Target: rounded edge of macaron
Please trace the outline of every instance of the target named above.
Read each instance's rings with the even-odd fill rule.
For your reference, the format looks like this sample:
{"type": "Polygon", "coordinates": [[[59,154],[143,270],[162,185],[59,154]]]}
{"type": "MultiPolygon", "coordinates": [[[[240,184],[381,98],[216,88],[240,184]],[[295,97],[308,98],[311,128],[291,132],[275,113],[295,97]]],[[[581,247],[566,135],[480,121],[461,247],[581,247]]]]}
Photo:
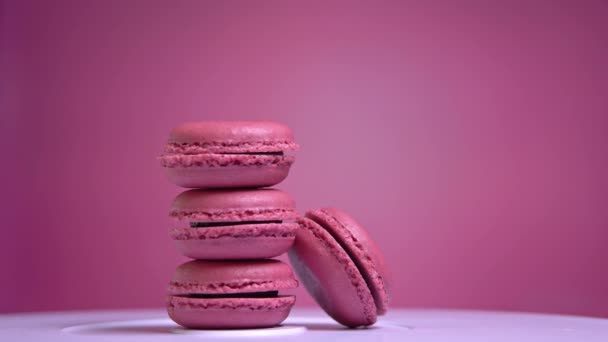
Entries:
{"type": "Polygon", "coordinates": [[[305,217],[301,217],[296,220],[300,226],[293,247],[289,250],[288,255],[294,270],[310,294],[325,311],[335,320],[341,324],[352,328],[373,325],[377,319],[377,311],[371,291],[359,270],[350,257],[333,237],[322,227],[316,222],[305,217]],[[355,304],[359,306],[356,311],[346,307],[355,304]],[[337,298],[341,296],[348,296],[348,298],[337,298]],[[336,288],[343,286],[347,288],[336,288]],[[331,282],[329,278],[333,278],[331,282]]]}
{"type": "Polygon", "coordinates": [[[382,315],[387,312],[389,303],[389,295],[386,287],[382,269],[386,267],[378,247],[365,228],[352,217],[339,209],[333,208],[321,208],[306,212],[306,217],[314,221],[330,233],[351,258],[363,276],[371,291],[378,311],[378,315],[382,315]]]}

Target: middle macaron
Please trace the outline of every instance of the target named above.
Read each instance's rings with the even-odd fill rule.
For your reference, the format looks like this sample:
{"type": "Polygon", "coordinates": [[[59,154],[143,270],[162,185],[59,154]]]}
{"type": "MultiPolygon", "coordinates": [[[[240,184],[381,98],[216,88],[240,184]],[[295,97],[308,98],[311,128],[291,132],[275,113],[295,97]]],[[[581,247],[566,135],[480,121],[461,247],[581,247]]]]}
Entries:
{"type": "Polygon", "coordinates": [[[222,259],[244,259],[271,258],[284,253],[292,246],[299,226],[295,221],[298,215],[295,208],[295,203],[287,193],[274,189],[207,190],[196,189],[186,191],[178,195],[173,202],[169,215],[173,220],[173,225],[168,235],[174,240],[178,249],[183,255],[195,259],[217,260],[222,259]]]}

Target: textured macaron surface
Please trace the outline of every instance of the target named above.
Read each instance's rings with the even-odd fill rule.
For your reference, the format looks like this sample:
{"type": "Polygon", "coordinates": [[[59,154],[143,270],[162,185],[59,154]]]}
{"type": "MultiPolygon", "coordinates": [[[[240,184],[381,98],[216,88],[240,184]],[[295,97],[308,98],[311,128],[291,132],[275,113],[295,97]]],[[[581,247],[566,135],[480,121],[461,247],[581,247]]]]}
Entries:
{"type": "Polygon", "coordinates": [[[178,266],[169,284],[167,300],[167,313],[177,323],[188,328],[208,328],[212,329],[225,328],[269,327],[279,324],[286,318],[295,301],[295,296],[278,295],[280,290],[298,287],[298,283],[288,265],[278,260],[266,259],[243,261],[212,261],[194,260],[178,266]]]}
{"type": "Polygon", "coordinates": [[[165,148],[165,152],[183,154],[218,153],[257,153],[278,152],[298,149],[292,133],[288,126],[279,123],[267,121],[212,121],[208,122],[192,122],[179,125],[171,131],[168,142],[165,148]]]}
{"type": "Polygon", "coordinates": [[[172,228],[169,232],[170,237],[175,240],[211,240],[225,238],[253,238],[258,237],[279,238],[294,237],[299,226],[294,221],[287,223],[269,223],[247,224],[230,225],[213,227],[213,229],[197,228],[172,228]]]}
{"type": "Polygon", "coordinates": [[[174,240],[177,248],[183,255],[193,259],[223,260],[270,258],[278,256],[286,252],[293,244],[299,226],[296,222],[262,223],[252,224],[234,224],[201,228],[183,227],[172,228],[169,232],[170,237],[174,240]]]}
{"type": "Polygon", "coordinates": [[[292,220],[297,217],[294,200],[286,193],[276,189],[226,190],[210,190],[194,189],[183,192],[176,197],[170,210],[170,217],[183,222],[232,222],[255,221],[273,221],[292,220]]]}
{"type": "Polygon", "coordinates": [[[295,302],[295,297],[291,296],[284,296],[272,298],[204,298],[206,299],[175,296],[168,296],[168,306],[173,307],[177,307],[189,309],[225,309],[249,311],[255,311],[274,310],[287,307],[290,308],[295,302]]]}
{"type": "Polygon", "coordinates": [[[161,166],[169,168],[180,168],[203,167],[209,168],[228,167],[260,167],[264,166],[289,167],[292,165],[296,157],[287,155],[259,154],[168,154],[160,157],[161,166]]]}
{"type": "Polygon", "coordinates": [[[377,309],[374,303],[374,299],[366,282],[351,258],[334,238],[322,227],[314,221],[305,217],[297,219],[300,225],[294,245],[289,251],[289,259],[294,269],[307,290],[320,306],[333,318],[338,322],[349,327],[367,326],[376,322],[377,316],[377,309]]]}
{"type": "Polygon", "coordinates": [[[234,261],[211,261],[195,260],[184,263],[177,268],[169,285],[169,294],[174,295],[209,294],[226,294],[276,291],[298,287],[298,283],[290,267],[286,264],[278,260],[268,259],[258,259],[260,260],[234,261]]]}
{"type": "Polygon", "coordinates": [[[312,210],[306,213],[306,217],[314,221],[324,228],[335,239],[351,258],[358,268],[370,289],[374,299],[379,315],[383,314],[387,311],[389,298],[386,281],[388,277],[388,272],[386,264],[382,254],[376,244],[363,226],[350,216],[339,209],[333,208],[321,208],[323,209],[312,210]]]}

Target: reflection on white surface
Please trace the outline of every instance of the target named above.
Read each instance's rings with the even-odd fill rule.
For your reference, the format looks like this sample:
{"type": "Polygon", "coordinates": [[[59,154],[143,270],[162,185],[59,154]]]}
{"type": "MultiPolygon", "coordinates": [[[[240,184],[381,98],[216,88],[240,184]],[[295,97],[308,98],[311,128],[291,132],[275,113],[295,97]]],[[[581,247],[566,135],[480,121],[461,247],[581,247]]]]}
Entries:
{"type": "Polygon", "coordinates": [[[199,330],[187,329],[178,327],[172,330],[173,333],[185,334],[204,337],[227,338],[241,338],[264,337],[270,337],[294,335],[306,332],[305,326],[279,326],[278,327],[258,329],[247,329],[225,330],[199,330]]]}
{"type": "Polygon", "coordinates": [[[389,329],[408,330],[408,328],[399,325],[381,321],[371,327],[353,330],[343,327],[327,317],[303,316],[305,317],[293,317],[288,319],[280,326],[268,328],[250,329],[228,329],[208,330],[186,329],[177,325],[169,319],[155,319],[106,322],[77,325],[63,328],[62,332],[70,334],[91,335],[126,334],[140,333],[144,334],[149,333],[170,333],[211,338],[238,338],[269,337],[295,335],[303,333],[307,331],[351,331],[364,330],[369,331],[377,329],[389,329]]]}
{"type": "Polygon", "coordinates": [[[189,330],[181,328],[167,318],[165,310],[63,312],[5,315],[0,315],[0,341],[21,341],[25,342],[40,341],[50,342],[91,341],[136,342],[177,341],[238,341],[278,340],[287,339],[294,341],[365,342],[371,341],[444,342],[477,342],[500,341],[535,342],[540,341],[563,342],[608,342],[608,319],[557,315],[529,314],[524,313],[446,310],[405,310],[393,309],[374,326],[360,329],[348,329],[336,323],[320,310],[299,310],[295,309],[283,325],[274,328],[238,330],[189,330]]]}
{"type": "Polygon", "coordinates": [[[306,328],[300,325],[285,325],[271,328],[257,329],[241,329],[219,330],[204,330],[186,329],[178,326],[169,319],[149,319],[147,320],[135,320],[99,323],[87,324],[73,326],[62,329],[64,333],[74,334],[93,335],[120,333],[167,333],[184,334],[203,337],[228,338],[257,337],[267,337],[293,335],[305,332],[306,328]]]}

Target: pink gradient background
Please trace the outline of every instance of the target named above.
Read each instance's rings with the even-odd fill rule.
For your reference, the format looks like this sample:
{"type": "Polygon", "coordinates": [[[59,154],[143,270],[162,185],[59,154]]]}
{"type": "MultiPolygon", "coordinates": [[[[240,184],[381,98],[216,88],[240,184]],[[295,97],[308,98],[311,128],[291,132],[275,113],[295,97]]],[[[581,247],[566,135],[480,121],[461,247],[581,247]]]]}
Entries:
{"type": "MultiPolygon", "coordinates": [[[[384,251],[394,271],[393,306],[453,307],[557,312],[608,316],[608,1],[447,1],[378,2],[190,1],[3,1],[0,13],[1,142],[3,147],[2,234],[0,241],[0,312],[163,306],[166,284],[180,258],[167,235],[166,216],[170,201],[181,190],[168,183],[156,159],[172,126],[184,121],[220,119],[272,119],[291,125],[301,148],[289,178],[278,187],[292,193],[301,209],[330,205],[345,209],[366,225],[384,251]]],[[[298,289],[298,305],[313,305],[310,297],[298,289]]]]}

